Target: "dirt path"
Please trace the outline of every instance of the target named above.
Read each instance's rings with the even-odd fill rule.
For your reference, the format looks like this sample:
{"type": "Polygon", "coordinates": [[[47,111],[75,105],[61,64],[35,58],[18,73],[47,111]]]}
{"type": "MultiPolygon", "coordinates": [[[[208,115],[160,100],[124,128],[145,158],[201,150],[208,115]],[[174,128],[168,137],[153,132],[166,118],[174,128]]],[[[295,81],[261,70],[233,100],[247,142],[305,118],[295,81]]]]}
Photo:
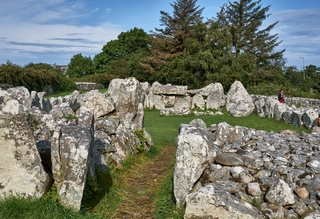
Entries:
{"type": "Polygon", "coordinates": [[[153,200],[158,188],[164,181],[168,173],[169,167],[174,156],[176,148],[167,146],[162,151],[159,156],[152,160],[146,163],[142,164],[135,164],[125,177],[126,178],[124,191],[122,192],[126,193],[126,200],[123,200],[116,211],[115,215],[111,218],[122,218],[124,219],[135,218],[152,219],[155,212],[155,204],[153,200]]]}

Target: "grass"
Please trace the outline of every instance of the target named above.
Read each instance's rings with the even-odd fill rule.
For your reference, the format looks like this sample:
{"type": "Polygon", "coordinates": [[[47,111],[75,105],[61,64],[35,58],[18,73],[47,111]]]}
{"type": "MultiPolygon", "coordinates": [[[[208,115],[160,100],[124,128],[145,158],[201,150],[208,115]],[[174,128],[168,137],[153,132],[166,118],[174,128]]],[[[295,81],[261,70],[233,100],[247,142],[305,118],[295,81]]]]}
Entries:
{"type": "Polygon", "coordinates": [[[28,198],[27,199],[21,198],[9,198],[5,201],[0,203],[0,219],[15,219],[19,218],[28,219],[71,219],[95,219],[102,218],[92,214],[86,213],[81,213],[75,212],[60,205],[57,201],[41,199],[40,200],[28,198]]]}
{"type": "MultiPolygon", "coordinates": [[[[5,219],[26,218],[24,219],[43,218],[63,218],[81,218],[85,219],[98,218],[113,218],[113,213],[117,208],[120,202],[125,199],[127,194],[122,191],[124,178],[134,163],[142,163],[147,162],[157,156],[161,151],[164,146],[175,146],[175,138],[177,137],[179,125],[183,123],[187,124],[194,119],[199,118],[203,120],[208,126],[212,124],[217,124],[221,122],[226,122],[233,126],[243,126],[260,130],[272,131],[277,132],[281,130],[288,129],[293,130],[298,133],[306,132],[310,134],[310,130],[295,127],[291,125],[276,121],[273,119],[263,118],[256,115],[236,118],[231,116],[224,111],[224,115],[207,116],[196,116],[192,114],[183,116],[161,116],[159,110],[145,110],[145,127],[148,132],[152,136],[155,147],[148,153],[144,153],[129,157],[123,164],[123,168],[120,168],[110,165],[108,174],[99,172],[97,185],[99,188],[97,194],[89,193],[90,198],[83,201],[83,208],[81,212],[74,212],[61,206],[55,198],[49,199],[43,198],[39,200],[33,199],[10,198],[4,201],[0,201],[0,218],[5,219]]],[[[173,184],[172,178],[173,174],[174,161],[173,159],[169,173],[165,181],[158,190],[155,200],[157,208],[156,217],[160,219],[165,218],[182,218],[183,214],[183,208],[176,208],[172,192],[173,184]]]]}
{"type": "Polygon", "coordinates": [[[175,139],[178,135],[178,129],[180,124],[187,124],[194,119],[202,119],[208,127],[212,124],[217,124],[221,122],[226,122],[232,126],[243,126],[259,130],[264,130],[270,132],[278,132],[281,130],[289,129],[294,131],[300,134],[303,131],[310,134],[310,130],[302,128],[295,127],[289,124],[262,117],[255,114],[245,117],[233,117],[225,111],[223,115],[219,115],[211,116],[213,115],[196,116],[192,114],[181,116],[161,116],[158,110],[145,110],[145,126],[146,130],[150,133],[156,146],[175,145],[175,139]],[[166,136],[165,138],[162,136],[166,136]]]}

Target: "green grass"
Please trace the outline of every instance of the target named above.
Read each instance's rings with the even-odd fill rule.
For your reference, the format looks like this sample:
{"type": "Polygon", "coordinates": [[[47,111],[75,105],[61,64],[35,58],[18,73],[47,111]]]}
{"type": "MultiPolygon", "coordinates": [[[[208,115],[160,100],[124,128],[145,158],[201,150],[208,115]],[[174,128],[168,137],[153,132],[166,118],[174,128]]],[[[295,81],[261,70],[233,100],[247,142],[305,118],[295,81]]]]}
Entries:
{"type": "Polygon", "coordinates": [[[179,219],[183,218],[184,212],[184,208],[183,206],[177,207],[176,206],[173,193],[173,178],[175,159],[171,162],[169,173],[170,173],[166,178],[164,182],[158,190],[156,197],[155,196],[156,212],[155,217],[158,219],[165,219],[170,218],[175,219],[179,219]]]}
{"type": "Polygon", "coordinates": [[[40,200],[28,198],[27,199],[19,198],[7,198],[5,202],[0,202],[0,218],[3,219],[46,219],[95,219],[102,218],[97,215],[89,214],[88,212],[84,213],[78,213],[64,207],[59,204],[58,202],[51,200],[40,199],[40,200]]]}
{"type": "MultiPolygon", "coordinates": [[[[161,116],[159,110],[145,110],[145,127],[148,132],[152,136],[155,147],[153,147],[149,153],[129,157],[123,164],[123,168],[109,166],[109,172],[104,174],[98,171],[98,193],[90,192],[86,195],[89,199],[83,201],[84,207],[80,212],[74,212],[61,206],[57,201],[55,196],[52,198],[43,198],[39,200],[33,199],[28,199],[10,198],[5,201],[0,201],[0,218],[5,219],[13,219],[20,218],[29,219],[46,218],[51,219],[78,218],[82,219],[101,218],[112,218],[112,214],[118,206],[121,201],[126,198],[126,194],[121,191],[122,181],[126,173],[135,162],[144,162],[155,157],[160,152],[162,147],[167,146],[175,147],[175,139],[178,134],[178,129],[180,124],[187,124],[194,119],[199,118],[203,120],[208,126],[222,122],[226,122],[233,126],[243,126],[260,130],[272,131],[276,132],[286,129],[291,129],[298,133],[305,132],[310,134],[310,130],[295,127],[291,125],[276,121],[273,119],[263,118],[253,114],[249,116],[236,118],[231,116],[224,111],[224,115],[216,115],[196,116],[192,114],[184,116],[161,116]]],[[[182,208],[176,208],[173,196],[173,180],[172,182],[173,173],[174,159],[170,168],[170,172],[162,186],[160,188],[155,198],[157,209],[156,218],[171,218],[175,219],[182,218],[183,212],[182,208]]]]}
{"type": "Polygon", "coordinates": [[[293,130],[298,133],[305,132],[310,134],[310,130],[302,128],[295,127],[291,125],[276,121],[272,119],[261,117],[255,114],[245,117],[233,117],[223,110],[223,115],[213,115],[196,116],[193,114],[182,116],[161,116],[159,110],[145,110],[145,126],[146,130],[150,133],[156,146],[175,145],[175,139],[178,135],[178,129],[180,124],[187,124],[194,119],[202,119],[206,124],[208,126],[222,122],[226,122],[232,126],[244,126],[249,128],[253,128],[259,130],[263,130],[276,132],[287,129],[293,130]]]}

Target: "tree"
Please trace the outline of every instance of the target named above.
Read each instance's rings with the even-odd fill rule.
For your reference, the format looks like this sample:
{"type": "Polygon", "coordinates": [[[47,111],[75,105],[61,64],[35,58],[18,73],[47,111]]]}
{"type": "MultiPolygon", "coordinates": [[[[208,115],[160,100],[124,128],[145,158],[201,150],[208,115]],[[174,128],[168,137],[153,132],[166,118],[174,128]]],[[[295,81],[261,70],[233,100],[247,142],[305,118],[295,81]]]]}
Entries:
{"type": "Polygon", "coordinates": [[[151,78],[163,83],[177,83],[184,84],[191,79],[187,80],[188,76],[184,74],[187,73],[183,59],[188,53],[187,41],[195,37],[194,28],[202,24],[202,19],[201,15],[204,8],[199,8],[196,4],[197,0],[176,0],[173,4],[169,4],[173,7],[173,13],[171,16],[168,12],[160,11],[161,16],[160,20],[160,24],[164,28],[156,28],[152,33],[152,46],[150,47],[151,55],[144,60],[143,67],[153,74],[151,78]]]}
{"type": "Polygon", "coordinates": [[[68,63],[68,68],[66,72],[67,75],[71,78],[77,78],[93,74],[95,73],[95,67],[93,61],[90,57],[85,57],[81,53],[74,55],[71,59],[69,65],[68,63]]]}
{"type": "Polygon", "coordinates": [[[203,18],[202,15],[201,17],[204,8],[199,8],[196,4],[197,0],[178,0],[173,3],[175,4],[170,4],[173,8],[173,15],[171,16],[168,12],[160,11],[161,16],[160,20],[161,26],[164,26],[164,28],[155,28],[156,32],[155,31],[156,35],[160,35],[169,38],[173,38],[175,43],[176,43],[175,47],[176,51],[175,52],[183,51],[184,47],[185,40],[192,35],[193,27],[201,23],[203,18]]]}
{"type": "Polygon", "coordinates": [[[276,22],[269,25],[265,28],[261,29],[263,22],[271,14],[267,14],[271,6],[262,7],[261,0],[256,1],[250,0],[237,0],[239,1],[230,2],[223,5],[217,17],[218,21],[222,28],[227,28],[232,38],[233,50],[235,56],[238,56],[244,52],[252,54],[256,57],[256,63],[259,68],[270,68],[276,65],[284,65],[283,56],[284,50],[276,52],[275,48],[280,45],[281,41],[278,41],[278,34],[270,34],[270,31],[279,23],[276,22]]]}
{"type": "Polygon", "coordinates": [[[109,72],[112,62],[116,60],[124,58],[129,55],[136,53],[141,50],[147,53],[150,42],[150,38],[148,34],[142,29],[136,28],[130,30],[126,32],[121,32],[117,38],[119,39],[109,41],[106,45],[103,46],[101,53],[97,54],[94,58],[94,62],[96,66],[98,72],[102,72],[104,73],[109,72]]]}

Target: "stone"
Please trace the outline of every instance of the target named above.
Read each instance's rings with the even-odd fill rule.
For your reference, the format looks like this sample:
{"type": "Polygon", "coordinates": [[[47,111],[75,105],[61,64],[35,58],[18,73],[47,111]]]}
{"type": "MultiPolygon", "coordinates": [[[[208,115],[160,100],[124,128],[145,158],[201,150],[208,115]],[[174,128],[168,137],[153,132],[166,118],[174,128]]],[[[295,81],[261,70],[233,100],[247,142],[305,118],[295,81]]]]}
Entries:
{"type": "Polygon", "coordinates": [[[292,189],[290,187],[286,182],[280,179],[275,183],[275,184],[271,186],[269,190],[266,194],[265,197],[267,201],[271,204],[279,205],[283,206],[282,205],[294,204],[296,202],[295,201],[292,189]]]}
{"type": "Polygon", "coordinates": [[[76,210],[80,210],[87,177],[87,174],[93,175],[94,173],[90,172],[95,169],[91,165],[95,164],[92,162],[94,140],[93,135],[93,131],[89,125],[89,127],[77,126],[63,126],[55,131],[52,137],[51,152],[52,168],[53,176],[55,180],[54,182],[57,188],[57,192],[59,195],[61,204],[69,208],[76,210]]]}
{"type": "Polygon", "coordinates": [[[87,92],[83,98],[84,98],[84,103],[81,107],[85,107],[92,111],[94,114],[95,118],[99,118],[109,114],[115,111],[115,104],[112,98],[106,97],[96,90],[92,90],[92,91],[87,92]]]}
{"type": "Polygon", "coordinates": [[[125,128],[134,130],[138,129],[139,130],[144,127],[143,121],[144,117],[144,106],[143,106],[146,94],[144,92],[139,81],[134,78],[127,78],[120,84],[119,97],[117,108],[117,114],[119,118],[121,124],[123,124],[125,128]]]}
{"type": "Polygon", "coordinates": [[[44,169],[41,163],[41,159],[37,149],[36,143],[33,137],[32,129],[29,124],[30,118],[28,111],[28,107],[31,106],[31,100],[30,95],[26,94],[26,90],[22,88],[16,89],[12,88],[11,93],[0,89],[0,200],[11,196],[20,197],[25,197],[40,198],[50,187],[52,182],[49,176],[44,169]]]}
{"type": "Polygon", "coordinates": [[[262,193],[260,188],[260,184],[255,182],[251,182],[253,183],[248,183],[247,188],[247,193],[253,196],[260,196],[262,193]]]}
{"type": "Polygon", "coordinates": [[[230,111],[231,106],[232,106],[241,100],[245,102],[252,103],[254,109],[253,100],[251,96],[250,96],[240,81],[235,81],[231,86],[228,92],[226,100],[226,110],[229,111],[230,111]]]}
{"type": "Polygon", "coordinates": [[[239,204],[240,200],[235,197],[233,197],[228,193],[224,191],[219,189],[215,189],[214,185],[208,184],[196,192],[187,195],[186,200],[186,208],[184,216],[185,219],[192,218],[241,218],[254,219],[265,218],[259,214],[257,210],[239,204]]]}
{"type": "Polygon", "coordinates": [[[192,107],[189,106],[191,105],[191,101],[190,96],[181,96],[176,97],[176,100],[174,104],[174,109],[176,112],[188,110],[192,107]]]}
{"type": "Polygon", "coordinates": [[[209,94],[207,97],[206,106],[207,109],[219,109],[221,108],[223,104],[224,94],[224,90],[222,84],[218,83],[214,83],[212,87],[212,89],[210,89],[209,94]]]}
{"type": "Polygon", "coordinates": [[[151,88],[150,89],[152,90],[153,94],[158,95],[185,95],[187,92],[187,86],[177,86],[168,84],[166,85],[162,85],[158,83],[153,83],[151,88]]]}
{"type": "Polygon", "coordinates": [[[195,94],[192,99],[191,108],[192,109],[201,110],[205,110],[206,104],[205,106],[205,101],[202,95],[198,94],[195,94]]]}
{"type": "Polygon", "coordinates": [[[223,165],[230,166],[239,166],[243,165],[243,160],[236,154],[228,153],[224,153],[217,156],[215,162],[223,165]]]}
{"type": "Polygon", "coordinates": [[[107,92],[107,95],[114,101],[116,108],[117,106],[117,104],[119,100],[119,92],[121,83],[125,80],[124,79],[120,79],[116,78],[117,79],[112,79],[109,84],[107,92]]]}
{"type": "Polygon", "coordinates": [[[179,126],[179,135],[176,140],[177,149],[176,152],[176,164],[175,164],[173,180],[174,184],[174,195],[177,205],[184,204],[186,196],[191,190],[196,181],[198,180],[202,173],[205,168],[205,164],[210,160],[210,157],[215,157],[216,151],[212,143],[204,130],[200,128],[193,126],[184,124],[179,126]]]}
{"type": "Polygon", "coordinates": [[[305,199],[309,197],[309,192],[305,189],[307,188],[297,188],[295,191],[298,196],[303,199],[305,199]]]}

